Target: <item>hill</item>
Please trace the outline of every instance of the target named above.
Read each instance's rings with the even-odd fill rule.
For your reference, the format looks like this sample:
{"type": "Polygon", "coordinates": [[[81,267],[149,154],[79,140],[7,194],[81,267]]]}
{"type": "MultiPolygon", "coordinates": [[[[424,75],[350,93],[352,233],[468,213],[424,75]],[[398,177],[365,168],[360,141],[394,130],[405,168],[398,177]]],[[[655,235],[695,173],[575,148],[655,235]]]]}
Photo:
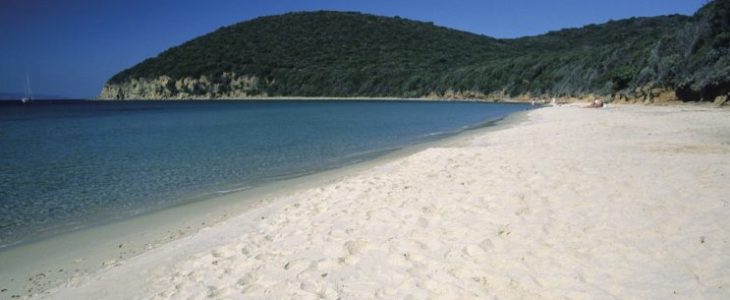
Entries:
{"type": "Polygon", "coordinates": [[[726,97],[730,89],[730,0],[709,2],[693,16],[680,15],[627,19],[516,39],[498,39],[436,26],[431,23],[348,12],[302,12],[259,18],[225,27],[165,51],[113,76],[104,86],[100,99],[235,98],[259,96],[403,97],[466,98],[501,99],[507,97],[576,97],[598,95],[616,100],[656,101],[660,99],[678,99],[687,101],[710,100],[726,97]]]}

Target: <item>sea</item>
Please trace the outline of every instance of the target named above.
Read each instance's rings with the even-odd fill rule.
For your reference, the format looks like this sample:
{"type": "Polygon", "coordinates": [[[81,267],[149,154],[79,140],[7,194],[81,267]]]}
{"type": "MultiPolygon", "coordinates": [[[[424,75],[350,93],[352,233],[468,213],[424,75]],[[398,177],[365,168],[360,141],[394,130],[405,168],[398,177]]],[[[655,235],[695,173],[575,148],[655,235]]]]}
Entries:
{"type": "Polygon", "coordinates": [[[467,130],[486,126],[512,113],[529,109],[527,105],[458,102],[395,101],[142,101],[116,102],[94,101],[36,101],[24,104],[0,100],[0,250],[9,247],[100,224],[116,221],[194,201],[201,201],[277,181],[341,167],[375,158],[392,151],[454,135],[467,130]]]}

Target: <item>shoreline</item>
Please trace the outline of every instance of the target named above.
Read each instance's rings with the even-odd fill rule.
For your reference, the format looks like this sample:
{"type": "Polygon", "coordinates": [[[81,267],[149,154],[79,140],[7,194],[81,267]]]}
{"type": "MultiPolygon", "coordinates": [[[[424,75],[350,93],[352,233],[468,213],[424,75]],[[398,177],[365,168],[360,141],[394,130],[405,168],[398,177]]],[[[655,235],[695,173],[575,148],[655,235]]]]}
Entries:
{"type": "MultiPolygon", "coordinates": [[[[453,102],[519,104],[528,104],[533,103],[538,106],[551,106],[551,97],[543,96],[519,95],[514,97],[464,98],[457,97],[453,98],[427,97],[408,98],[390,97],[316,97],[294,96],[253,97],[215,98],[165,99],[126,99],[122,100],[114,99],[92,98],[86,101],[99,102],[126,102],[149,101],[174,102],[180,101],[203,102],[226,101],[340,101],[392,101],[415,102],[453,102]]],[[[677,99],[653,98],[646,96],[634,98],[623,98],[613,99],[609,96],[603,95],[586,94],[578,96],[553,97],[558,105],[578,105],[591,103],[595,100],[601,100],[610,105],[632,105],[655,106],[703,106],[723,109],[730,107],[730,101],[682,101],[677,99]]]]}
{"type": "Polygon", "coordinates": [[[178,98],[164,99],[160,98],[134,99],[114,99],[94,98],[88,100],[92,101],[107,102],[105,101],[116,102],[154,101],[398,101],[409,102],[413,101],[418,102],[474,102],[497,103],[529,103],[529,100],[503,99],[490,99],[468,98],[442,98],[418,97],[414,98],[392,97],[334,97],[326,96],[320,97],[298,96],[251,96],[247,97],[230,97],[210,98],[206,97],[194,98],[178,98]]]}
{"type": "Polygon", "coordinates": [[[6,282],[1,288],[8,290],[0,295],[0,299],[14,292],[23,291],[22,295],[38,293],[63,283],[120,265],[125,261],[180,239],[197,233],[206,228],[225,221],[234,216],[264,206],[270,205],[273,200],[295,192],[323,185],[353,173],[400,158],[433,146],[452,142],[484,130],[492,130],[513,124],[529,111],[528,106],[526,111],[515,112],[495,121],[490,121],[445,137],[423,141],[394,150],[389,150],[373,158],[349,163],[343,166],[266,183],[249,188],[182,204],[120,220],[108,222],[36,241],[9,246],[0,251],[0,260],[8,262],[3,264],[4,272],[0,273],[0,282],[6,282]]]}
{"type": "Polygon", "coordinates": [[[581,95],[569,96],[559,96],[524,94],[513,96],[507,96],[501,92],[493,95],[485,95],[474,97],[458,95],[444,96],[400,97],[372,97],[362,96],[343,97],[323,96],[319,97],[313,96],[257,96],[235,97],[220,97],[216,98],[204,97],[178,98],[113,99],[97,97],[88,99],[90,101],[110,102],[161,101],[378,101],[455,102],[513,103],[528,104],[533,102],[539,105],[550,105],[551,99],[555,99],[557,104],[591,103],[595,100],[602,100],[606,103],[616,105],[641,105],[664,106],[689,105],[708,105],[716,107],[728,107],[728,101],[683,101],[675,97],[666,96],[667,91],[656,92],[642,91],[639,96],[629,97],[622,95],[613,96],[589,93],[581,95]]]}
{"type": "Polygon", "coordinates": [[[54,299],[75,298],[144,298],[207,297],[290,298],[294,297],[349,298],[406,298],[565,297],[664,298],[674,296],[693,298],[725,298],[730,295],[730,246],[727,178],[730,174],[730,145],[726,139],[730,126],[727,110],[698,106],[651,107],[618,105],[603,109],[586,109],[570,105],[528,111],[529,118],[517,125],[468,135],[370,166],[282,197],[100,272],[71,281],[37,297],[54,299]]]}

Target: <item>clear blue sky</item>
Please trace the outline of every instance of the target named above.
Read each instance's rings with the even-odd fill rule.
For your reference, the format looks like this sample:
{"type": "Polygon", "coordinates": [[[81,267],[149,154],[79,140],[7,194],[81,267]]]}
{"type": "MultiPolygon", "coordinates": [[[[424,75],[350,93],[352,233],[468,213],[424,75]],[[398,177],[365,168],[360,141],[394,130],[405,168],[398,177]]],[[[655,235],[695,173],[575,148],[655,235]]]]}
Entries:
{"type": "Polygon", "coordinates": [[[327,10],[356,11],[387,16],[397,16],[424,21],[431,21],[439,25],[500,38],[508,38],[540,34],[548,31],[635,16],[652,16],[678,13],[691,15],[708,0],[438,0],[399,1],[395,0],[217,0],[201,1],[179,0],[134,0],[118,1],[96,0],[0,0],[0,92],[22,92],[26,70],[30,74],[34,91],[38,94],[52,94],[73,97],[95,97],[105,81],[114,74],[166,49],[223,26],[257,17],[295,11],[327,10]]]}

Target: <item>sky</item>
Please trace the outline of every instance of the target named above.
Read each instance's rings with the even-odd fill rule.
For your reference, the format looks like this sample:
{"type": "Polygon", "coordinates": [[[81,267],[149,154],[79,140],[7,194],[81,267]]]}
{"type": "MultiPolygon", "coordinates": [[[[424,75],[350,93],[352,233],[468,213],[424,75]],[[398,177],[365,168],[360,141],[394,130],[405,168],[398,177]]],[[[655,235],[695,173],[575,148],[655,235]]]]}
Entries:
{"type": "Polygon", "coordinates": [[[34,93],[55,95],[73,98],[92,98],[98,95],[105,81],[118,72],[176,45],[224,26],[258,17],[298,11],[334,10],[339,11],[356,11],[385,16],[396,16],[416,20],[433,22],[438,25],[499,38],[510,38],[540,34],[553,30],[599,23],[631,17],[676,14],[691,15],[709,0],[420,0],[416,1],[382,0],[217,0],[202,1],[181,0],[0,0],[0,92],[23,93],[27,73],[30,78],[34,93]]]}

